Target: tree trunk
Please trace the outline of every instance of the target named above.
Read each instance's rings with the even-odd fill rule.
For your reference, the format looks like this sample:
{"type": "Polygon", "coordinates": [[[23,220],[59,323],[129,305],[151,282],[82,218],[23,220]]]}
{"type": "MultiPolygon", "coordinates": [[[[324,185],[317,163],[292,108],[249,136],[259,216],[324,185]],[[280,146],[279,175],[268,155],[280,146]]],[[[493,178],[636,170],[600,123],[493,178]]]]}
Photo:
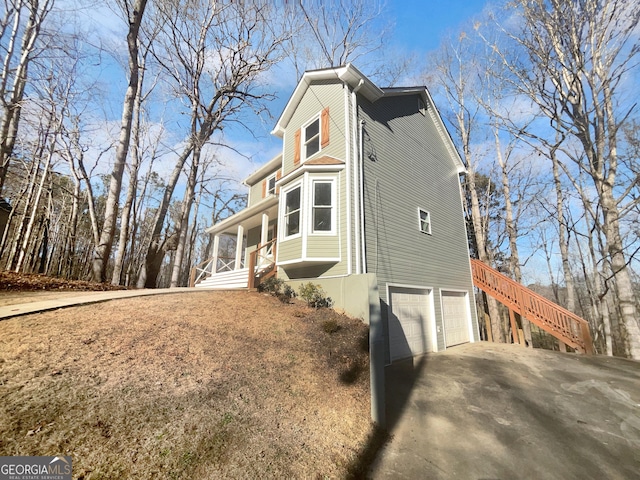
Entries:
{"type": "Polygon", "coordinates": [[[611,189],[605,183],[602,194],[602,203],[604,218],[604,232],[607,243],[606,247],[609,254],[617,295],[617,305],[621,316],[620,320],[625,329],[623,339],[630,358],[635,359],[640,359],[640,329],[638,322],[633,284],[624,254],[619,225],[618,212],[611,189]]]}
{"type": "Polygon", "coordinates": [[[132,151],[132,157],[128,187],[124,205],[121,213],[120,230],[118,245],[111,282],[114,285],[120,285],[124,260],[127,249],[129,234],[129,223],[131,215],[132,206],[136,195],[139,167],[141,162],[139,145],[140,139],[140,125],[142,94],[142,90],[144,79],[144,60],[141,60],[141,71],[138,77],[138,82],[137,91],[134,101],[134,110],[132,118],[132,128],[131,126],[133,140],[132,151]]]}
{"type": "MultiPolygon", "coordinates": [[[[465,177],[471,201],[471,214],[475,240],[479,259],[486,264],[490,265],[489,257],[487,253],[486,243],[482,221],[475,179],[475,172],[470,167],[465,177]]],[[[492,336],[494,342],[505,343],[505,333],[503,328],[498,306],[497,300],[491,296],[487,294],[487,306],[491,320],[492,336]]]]}
{"type": "Polygon", "coordinates": [[[31,214],[24,236],[15,268],[15,272],[20,272],[22,269],[31,239],[31,234],[35,221],[37,215],[37,211],[42,193],[49,171],[55,145],[55,138],[51,144],[42,174],[41,180],[31,209],[31,214]]]}
{"type": "Polygon", "coordinates": [[[178,285],[182,268],[182,263],[188,231],[189,219],[195,192],[196,183],[201,153],[201,148],[197,145],[193,150],[192,161],[190,171],[182,205],[179,229],[179,239],[175,255],[174,260],[170,284],[171,289],[177,287],[178,285]]]}
{"type": "Polygon", "coordinates": [[[560,177],[559,164],[555,148],[550,153],[552,164],[552,169],[556,198],[556,211],[558,226],[558,240],[561,258],[563,274],[566,290],[566,308],[570,311],[575,313],[576,309],[575,300],[575,288],[570,267],[569,256],[566,222],[564,216],[564,196],[563,188],[560,177]]]}
{"type": "Polygon", "coordinates": [[[194,147],[194,141],[191,139],[178,159],[167,184],[162,199],[155,216],[153,230],[151,236],[151,240],[145,256],[144,264],[137,283],[138,288],[156,288],[158,277],[164,256],[167,250],[163,249],[162,230],[172,196],[186,160],[192,152],[194,147]]]}
{"type": "Polygon", "coordinates": [[[106,278],[106,271],[115,233],[122,179],[124,169],[129,147],[135,99],[139,95],[138,86],[139,69],[138,52],[138,35],[147,0],[136,0],[129,18],[129,28],[127,38],[129,57],[129,82],[124,101],[119,141],[116,151],[114,167],[111,177],[108,195],[105,207],[105,216],[99,241],[94,250],[92,273],[94,282],[104,282],[106,278]]]}
{"type": "MultiPolygon", "coordinates": [[[[511,199],[510,182],[506,162],[502,150],[499,135],[499,131],[496,126],[492,127],[494,135],[496,155],[501,171],[502,188],[505,204],[505,227],[509,241],[510,253],[510,265],[515,281],[521,283],[522,279],[517,241],[517,230],[516,230],[511,199]]],[[[520,319],[525,339],[528,347],[533,348],[530,322],[523,316],[516,314],[520,319]]],[[[519,337],[517,332],[513,332],[513,337],[516,344],[519,337]]]]}
{"type": "Polygon", "coordinates": [[[21,11],[25,4],[21,1],[17,6],[12,31],[5,54],[0,84],[0,92],[2,96],[3,112],[0,124],[0,196],[2,192],[9,164],[15,145],[22,108],[22,104],[25,88],[28,78],[28,67],[43,24],[53,5],[53,0],[32,0],[27,2],[27,7],[29,11],[29,18],[23,32],[19,54],[20,58],[14,72],[11,60],[15,52],[15,44],[18,34],[21,29],[21,11]],[[5,99],[10,76],[14,76],[9,99],[5,99]]]}

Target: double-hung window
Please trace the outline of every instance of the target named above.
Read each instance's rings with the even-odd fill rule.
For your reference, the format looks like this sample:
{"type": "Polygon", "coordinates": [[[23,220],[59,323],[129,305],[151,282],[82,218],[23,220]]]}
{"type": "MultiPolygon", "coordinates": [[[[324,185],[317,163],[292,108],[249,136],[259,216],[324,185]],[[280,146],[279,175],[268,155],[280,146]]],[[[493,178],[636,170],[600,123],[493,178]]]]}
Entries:
{"type": "Polygon", "coordinates": [[[267,195],[270,195],[275,194],[276,188],[276,174],[273,175],[267,179],[267,195]]]}
{"type": "Polygon", "coordinates": [[[333,182],[329,181],[314,181],[312,193],[312,232],[317,233],[321,232],[325,233],[332,232],[333,228],[333,182]]]}
{"type": "Polygon", "coordinates": [[[420,208],[418,209],[419,215],[419,227],[420,231],[427,234],[431,234],[431,225],[430,212],[420,208]]]}
{"type": "Polygon", "coordinates": [[[296,235],[300,233],[301,188],[302,187],[298,186],[286,192],[285,199],[285,210],[284,214],[285,226],[285,237],[296,235]]]}
{"type": "Polygon", "coordinates": [[[320,150],[320,120],[321,119],[317,118],[309,124],[303,128],[304,150],[304,154],[303,158],[308,158],[316,153],[320,150]]]}

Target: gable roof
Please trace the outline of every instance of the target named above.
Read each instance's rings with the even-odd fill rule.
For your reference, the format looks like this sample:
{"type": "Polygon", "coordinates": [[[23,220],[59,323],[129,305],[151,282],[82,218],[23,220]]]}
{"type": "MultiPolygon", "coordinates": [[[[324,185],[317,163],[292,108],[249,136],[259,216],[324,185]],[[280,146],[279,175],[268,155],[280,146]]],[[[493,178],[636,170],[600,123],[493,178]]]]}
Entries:
{"type": "Polygon", "coordinates": [[[406,95],[421,95],[431,118],[455,166],[458,173],[465,173],[466,169],[459,153],[426,86],[394,87],[380,88],[350,63],[345,66],[306,71],[303,75],[271,133],[282,139],[286,128],[300,102],[311,84],[318,81],[337,79],[346,83],[372,103],[383,97],[388,97],[406,95]]]}
{"type": "Polygon", "coordinates": [[[298,105],[309,87],[311,83],[324,80],[331,80],[335,79],[343,81],[355,89],[358,88],[358,92],[370,101],[374,102],[385,94],[383,91],[356,68],[351,63],[341,67],[312,70],[305,72],[293,93],[279,119],[271,133],[277,137],[282,138],[285,130],[298,105]]]}

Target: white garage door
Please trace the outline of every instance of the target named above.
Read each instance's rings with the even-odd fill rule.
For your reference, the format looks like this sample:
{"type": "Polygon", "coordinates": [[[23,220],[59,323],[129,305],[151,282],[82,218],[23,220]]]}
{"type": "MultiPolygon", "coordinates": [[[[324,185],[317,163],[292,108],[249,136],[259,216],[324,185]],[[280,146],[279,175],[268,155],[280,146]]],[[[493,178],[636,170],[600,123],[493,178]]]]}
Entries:
{"type": "Polygon", "coordinates": [[[431,345],[430,291],[425,289],[390,287],[389,292],[390,308],[388,325],[389,329],[389,344],[391,361],[418,355],[432,350],[431,345]]]}
{"type": "Polygon", "coordinates": [[[442,292],[442,296],[443,316],[446,346],[451,346],[469,342],[469,325],[468,314],[467,295],[462,292],[442,292]]]}

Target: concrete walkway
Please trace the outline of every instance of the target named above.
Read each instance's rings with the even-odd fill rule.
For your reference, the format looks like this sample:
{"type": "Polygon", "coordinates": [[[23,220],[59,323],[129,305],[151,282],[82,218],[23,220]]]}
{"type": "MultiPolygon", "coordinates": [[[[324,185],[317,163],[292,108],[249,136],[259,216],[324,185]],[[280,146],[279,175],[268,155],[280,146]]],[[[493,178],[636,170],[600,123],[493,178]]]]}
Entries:
{"type": "Polygon", "coordinates": [[[45,292],[46,297],[42,299],[30,292],[19,293],[4,301],[4,305],[0,307],[0,320],[21,315],[62,308],[77,305],[95,303],[118,299],[142,296],[207,291],[207,289],[201,288],[196,289],[185,287],[177,288],[121,290],[97,292],[45,292]],[[24,302],[20,301],[20,295],[24,295],[24,302]]]}
{"type": "Polygon", "coordinates": [[[371,478],[378,479],[631,479],[640,478],[640,362],[616,358],[570,354],[485,342],[465,345],[395,364],[386,369],[387,419],[392,439],[379,451],[370,471],[371,478]]]}

